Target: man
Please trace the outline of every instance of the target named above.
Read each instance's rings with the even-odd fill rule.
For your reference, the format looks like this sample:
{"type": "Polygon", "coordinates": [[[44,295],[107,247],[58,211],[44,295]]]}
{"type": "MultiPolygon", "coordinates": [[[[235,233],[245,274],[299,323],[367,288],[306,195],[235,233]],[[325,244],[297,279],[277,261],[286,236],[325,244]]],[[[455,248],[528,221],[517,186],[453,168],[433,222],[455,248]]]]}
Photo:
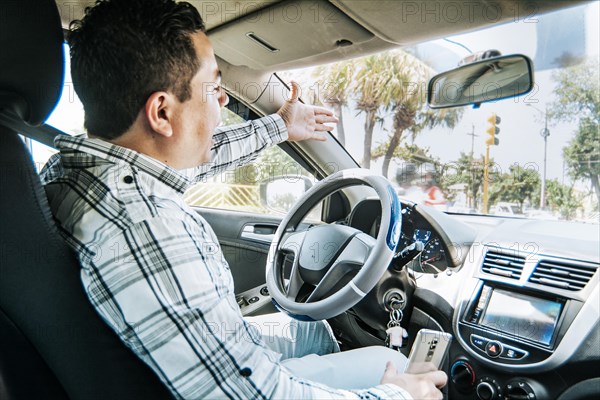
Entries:
{"type": "Polygon", "coordinates": [[[423,192],[423,204],[445,211],[447,209],[447,205],[445,197],[441,189],[437,186],[436,177],[436,173],[434,165],[429,163],[426,163],[421,166],[421,178],[419,182],[423,192]]]}
{"type": "MultiPolygon", "coordinates": [[[[399,375],[389,363],[379,386],[351,392],[307,380],[312,362],[302,357],[313,351],[328,353],[336,349],[327,343],[328,334],[323,323],[291,324],[300,340],[283,348],[281,340],[271,346],[256,328],[243,319],[235,300],[231,275],[222,253],[211,248],[219,243],[210,225],[182,201],[181,194],[194,179],[251,161],[261,149],[285,140],[325,139],[321,132],[332,129],[325,124],[337,121],[330,111],[298,103],[298,86],[293,83],[291,99],[276,114],[215,132],[221,109],[229,100],[220,85],[220,74],[200,16],[192,5],[165,0],[99,0],[81,21],[74,22],[69,36],[73,84],[85,108],[85,124],[89,138],[62,137],[55,142],[61,153],[49,161],[42,174],[51,207],[61,233],[78,254],[84,288],[97,311],[134,353],[151,367],[176,398],[346,398],[350,397],[441,398],[438,388],[444,385],[446,376],[439,371],[419,376],[399,375]],[[301,336],[314,331],[314,337],[301,336]]],[[[336,361],[343,353],[331,354],[334,376],[345,362],[336,361]]],[[[378,352],[375,361],[385,363],[388,352],[378,352]]]]}
{"type": "Polygon", "coordinates": [[[396,180],[400,188],[399,195],[418,204],[422,204],[446,211],[447,205],[446,200],[442,191],[437,185],[435,177],[436,173],[433,164],[425,163],[418,168],[414,163],[407,163],[398,168],[396,172],[396,180]]]}

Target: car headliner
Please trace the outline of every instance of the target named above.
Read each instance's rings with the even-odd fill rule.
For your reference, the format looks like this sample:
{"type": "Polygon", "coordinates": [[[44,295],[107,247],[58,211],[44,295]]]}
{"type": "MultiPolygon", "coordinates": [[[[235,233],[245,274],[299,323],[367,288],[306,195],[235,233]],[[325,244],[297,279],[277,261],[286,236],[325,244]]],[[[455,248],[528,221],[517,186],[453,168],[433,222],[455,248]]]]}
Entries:
{"type": "MultiPolygon", "coordinates": [[[[276,0],[236,1],[229,0],[217,1],[189,0],[201,13],[217,54],[226,62],[266,72],[325,63],[376,52],[386,49],[454,35],[520,19],[524,19],[562,8],[587,3],[582,0],[487,0],[453,1],[346,0],[314,1],[297,0],[287,1],[276,0]],[[260,39],[276,48],[275,52],[262,49],[246,35],[255,30],[260,30],[260,39]],[[341,45],[336,41],[346,39],[346,35],[354,38],[351,45],[341,45]],[[247,59],[248,53],[256,54],[251,59],[247,59]]],[[[61,15],[63,27],[67,28],[71,20],[82,17],[86,6],[94,5],[91,0],[58,0],[57,4],[61,15]]]]}

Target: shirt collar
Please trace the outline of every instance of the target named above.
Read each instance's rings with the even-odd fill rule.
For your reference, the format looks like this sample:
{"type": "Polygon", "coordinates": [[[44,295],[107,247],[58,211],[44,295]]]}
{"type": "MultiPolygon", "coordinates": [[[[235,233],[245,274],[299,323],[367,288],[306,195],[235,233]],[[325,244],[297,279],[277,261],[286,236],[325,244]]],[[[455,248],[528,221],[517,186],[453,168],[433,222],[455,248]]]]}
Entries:
{"type": "Polygon", "coordinates": [[[55,145],[61,152],[61,160],[65,167],[85,167],[90,165],[90,162],[97,161],[88,157],[82,157],[82,153],[86,155],[113,163],[126,163],[146,173],[180,193],[183,194],[193,181],[185,175],[185,172],[180,172],[151,157],[121,146],[115,145],[100,139],[90,139],[83,136],[75,136],[59,135],[55,140],[55,145]]]}

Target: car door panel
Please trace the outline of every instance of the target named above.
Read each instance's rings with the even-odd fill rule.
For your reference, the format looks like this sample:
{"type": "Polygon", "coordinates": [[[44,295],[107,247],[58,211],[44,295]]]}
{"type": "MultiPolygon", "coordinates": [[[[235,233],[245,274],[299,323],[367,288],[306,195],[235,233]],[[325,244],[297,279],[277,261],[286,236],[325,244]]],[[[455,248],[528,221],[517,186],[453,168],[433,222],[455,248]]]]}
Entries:
{"type": "Polygon", "coordinates": [[[253,214],[220,209],[204,208],[195,208],[199,213],[210,224],[218,238],[224,255],[229,264],[233,276],[236,293],[241,293],[265,284],[265,268],[269,249],[274,233],[282,218],[269,215],[253,214]]]}

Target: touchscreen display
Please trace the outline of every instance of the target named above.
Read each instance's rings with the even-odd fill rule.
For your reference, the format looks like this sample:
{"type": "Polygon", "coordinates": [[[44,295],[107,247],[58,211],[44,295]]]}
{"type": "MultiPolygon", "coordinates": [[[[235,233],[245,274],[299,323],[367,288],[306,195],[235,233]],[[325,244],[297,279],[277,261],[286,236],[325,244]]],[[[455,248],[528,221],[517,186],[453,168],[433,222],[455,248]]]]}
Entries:
{"type": "Polygon", "coordinates": [[[532,297],[525,295],[496,289],[492,293],[485,313],[480,320],[480,324],[518,337],[549,345],[562,308],[562,304],[554,301],[532,297]]]}

